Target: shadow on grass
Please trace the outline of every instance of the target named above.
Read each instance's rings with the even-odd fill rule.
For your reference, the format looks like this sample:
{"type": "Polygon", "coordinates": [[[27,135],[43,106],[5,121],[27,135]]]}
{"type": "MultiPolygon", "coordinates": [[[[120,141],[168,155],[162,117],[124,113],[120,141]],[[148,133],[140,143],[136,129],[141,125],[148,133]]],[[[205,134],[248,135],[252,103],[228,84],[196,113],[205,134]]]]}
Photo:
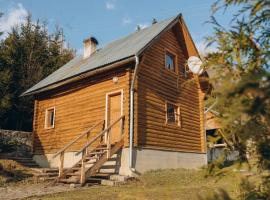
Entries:
{"type": "Polygon", "coordinates": [[[209,195],[205,197],[199,196],[199,198],[198,196],[199,200],[231,200],[233,199],[229,196],[228,192],[223,189],[219,189],[219,190],[210,195],[209,195]]]}

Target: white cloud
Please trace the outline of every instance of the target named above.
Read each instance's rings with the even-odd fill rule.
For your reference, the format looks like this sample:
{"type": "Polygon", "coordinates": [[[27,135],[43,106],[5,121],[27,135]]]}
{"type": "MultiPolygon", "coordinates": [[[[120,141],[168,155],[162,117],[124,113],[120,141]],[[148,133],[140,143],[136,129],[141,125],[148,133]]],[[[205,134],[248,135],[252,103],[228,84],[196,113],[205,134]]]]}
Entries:
{"type": "Polygon", "coordinates": [[[126,17],[122,19],[122,24],[125,25],[132,23],[132,20],[130,18],[126,17]]]}
{"type": "Polygon", "coordinates": [[[108,1],[107,1],[105,5],[106,5],[106,9],[108,10],[112,10],[115,9],[115,0],[110,0],[108,1]]]}
{"type": "Polygon", "coordinates": [[[4,14],[0,19],[0,31],[4,33],[3,34],[1,37],[1,38],[5,38],[14,26],[19,25],[25,22],[26,18],[28,14],[27,10],[24,8],[22,4],[18,3],[9,10],[6,12],[4,14]]]}
{"type": "Polygon", "coordinates": [[[196,43],[196,46],[200,54],[203,55],[203,56],[209,54],[207,53],[211,53],[216,51],[218,50],[214,47],[212,46],[208,46],[207,48],[207,43],[204,41],[200,41],[196,43]]]}

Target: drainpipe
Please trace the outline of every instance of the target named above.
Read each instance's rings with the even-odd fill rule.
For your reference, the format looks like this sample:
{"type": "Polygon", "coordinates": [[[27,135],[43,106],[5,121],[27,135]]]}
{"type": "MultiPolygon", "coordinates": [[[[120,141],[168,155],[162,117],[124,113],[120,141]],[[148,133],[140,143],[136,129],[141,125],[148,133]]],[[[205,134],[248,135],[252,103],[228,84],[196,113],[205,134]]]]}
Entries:
{"type": "Polygon", "coordinates": [[[133,168],[132,164],[133,156],[133,142],[134,124],[134,86],[137,74],[139,62],[139,58],[138,55],[135,55],[135,65],[133,77],[130,88],[130,128],[129,133],[130,131],[129,144],[129,169],[133,172],[137,171],[133,168]]]}

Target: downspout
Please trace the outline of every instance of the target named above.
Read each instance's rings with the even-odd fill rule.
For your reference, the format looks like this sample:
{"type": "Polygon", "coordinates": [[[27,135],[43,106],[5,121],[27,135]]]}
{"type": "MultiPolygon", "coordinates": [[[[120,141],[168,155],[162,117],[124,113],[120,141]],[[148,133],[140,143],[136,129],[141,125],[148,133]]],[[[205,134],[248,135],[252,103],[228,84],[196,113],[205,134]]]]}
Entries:
{"type": "Polygon", "coordinates": [[[137,54],[135,56],[135,65],[133,77],[130,88],[130,128],[129,133],[130,131],[129,144],[129,169],[133,172],[137,171],[133,168],[132,164],[133,156],[133,144],[134,126],[134,87],[137,74],[139,62],[139,58],[137,54]]]}

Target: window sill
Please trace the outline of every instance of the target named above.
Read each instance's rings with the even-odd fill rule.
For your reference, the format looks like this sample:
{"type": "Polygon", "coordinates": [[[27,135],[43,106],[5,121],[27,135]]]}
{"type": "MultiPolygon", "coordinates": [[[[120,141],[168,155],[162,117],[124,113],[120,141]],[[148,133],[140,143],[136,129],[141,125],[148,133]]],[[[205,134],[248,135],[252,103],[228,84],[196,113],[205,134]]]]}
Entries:
{"type": "Polygon", "coordinates": [[[165,126],[169,126],[181,128],[182,127],[178,124],[174,123],[170,123],[167,122],[166,121],[165,126]]]}
{"type": "Polygon", "coordinates": [[[171,71],[173,70],[167,69],[165,66],[164,70],[169,72],[170,73],[175,75],[178,76],[178,73],[175,71],[171,71]]]}
{"type": "Polygon", "coordinates": [[[52,126],[54,127],[46,127],[43,129],[47,130],[54,129],[56,127],[52,126]]]}

